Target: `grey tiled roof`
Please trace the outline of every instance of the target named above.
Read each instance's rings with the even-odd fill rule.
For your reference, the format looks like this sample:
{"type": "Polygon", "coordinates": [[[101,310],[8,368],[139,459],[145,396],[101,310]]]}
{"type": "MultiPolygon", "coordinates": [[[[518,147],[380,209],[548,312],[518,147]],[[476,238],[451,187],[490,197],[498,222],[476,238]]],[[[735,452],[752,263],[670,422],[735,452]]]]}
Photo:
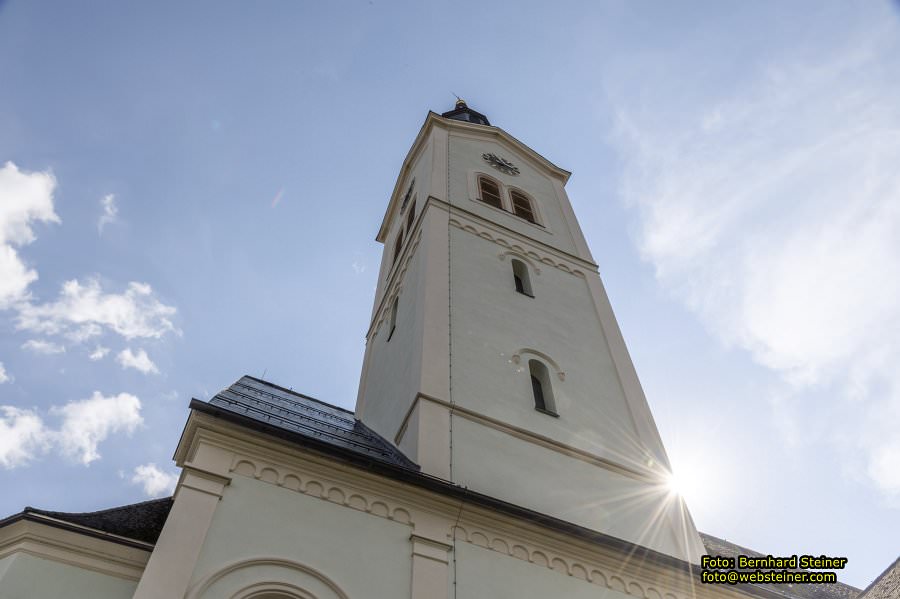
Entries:
{"type": "Polygon", "coordinates": [[[69,512],[49,511],[27,506],[22,514],[35,514],[132,539],[154,544],[157,540],[173,503],[172,497],[169,497],[92,512],[69,512]]]}
{"type": "MultiPolygon", "coordinates": [[[[861,593],[860,589],[839,582],[834,584],[759,584],[755,586],[778,593],[789,599],[857,599],[861,593]]],[[[700,536],[708,554],[726,557],[734,557],[741,555],[756,557],[762,557],[766,555],[717,537],[701,532],[700,536]]]]}
{"type": "Polygon", "coordinates": [[[898,558],[871,584],[865,590],[859,599],[896,599],[900,598],[900,558],[898,558]]]}
{"type": "Polygon", "coordinates": [[[245,417],[262,424],[320,443],[350,451],[362,456],[390,464],[415,470],[419,467],[395,447],[354,417],[354,413],[331,405],[251,376],[245,376],[209,400],[208,405],[245,417]]]}

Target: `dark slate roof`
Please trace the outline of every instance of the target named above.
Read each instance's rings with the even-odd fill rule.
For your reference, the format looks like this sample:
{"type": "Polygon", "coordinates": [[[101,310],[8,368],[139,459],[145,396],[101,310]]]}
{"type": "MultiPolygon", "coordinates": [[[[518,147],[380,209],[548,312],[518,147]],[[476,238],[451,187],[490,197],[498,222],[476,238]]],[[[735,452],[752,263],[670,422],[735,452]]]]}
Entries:
{"type": "Polygon", "coordinates": [[[463,99],[458,99],[453,110],[442,113],[441,116],[445,118],[478,124],[490,126],[490,123],[485,115],[474,110],[468,107],[463,99]]]}
{"type": "MultiPolygon", "coordinates": [[[[769,590],[791,599],[857,599],[862,591],[854,587],[839,582],[834,584],[759,584],[755,586],[769,590]]],[[[700,537],[709,555],[728,557],[735,557],[739,555],[744,555],[754,557],[762,557],[766,555],[717,537],[701,532],[700,537]]]]}
{"type": "MultiPolygon", "coordinates": [[[[272,428],[336,448],[350,451],[360,456],[417,471],[419,467],[394,446],[354,417],[354,413],[251,376],[244,376],[238,381],[209,400],[208,405],[245,417],[272,428]]],[[[195,401],[191,406],[197,408],[204,404],[195,401]]]]}
{"type": "Polygon", "coordinates": [[[49,517],[53,519],[155,545],[173,503],[173,498],[169,497],[97,511],[79,513],[50,511],[27,506],[20,516],[26,517],[30,514],[49,517]]]}
{"type": "Polygon", "coordinates": [[[900,556],[895,561],[866,588],[859,599],[896,599],[900,598],[900,556]]]}

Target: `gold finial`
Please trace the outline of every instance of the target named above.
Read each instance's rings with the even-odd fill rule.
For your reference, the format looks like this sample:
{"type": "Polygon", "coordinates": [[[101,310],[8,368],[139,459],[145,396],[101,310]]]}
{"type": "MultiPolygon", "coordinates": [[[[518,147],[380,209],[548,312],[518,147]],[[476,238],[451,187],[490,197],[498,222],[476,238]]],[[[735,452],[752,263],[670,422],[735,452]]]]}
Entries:
{"type": "Polygon", "coordinates": [[[454,93],[453,94],[456,98],[455,108],[457,109],[465,107],[467,107],[465,100],[464,100],[454,93]]]}

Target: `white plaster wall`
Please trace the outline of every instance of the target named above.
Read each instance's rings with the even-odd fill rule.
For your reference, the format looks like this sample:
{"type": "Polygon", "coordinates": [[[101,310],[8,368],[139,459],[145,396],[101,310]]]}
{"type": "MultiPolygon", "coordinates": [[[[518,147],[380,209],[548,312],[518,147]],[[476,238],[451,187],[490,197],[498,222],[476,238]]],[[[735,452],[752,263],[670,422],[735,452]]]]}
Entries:
{"type": "MultiPolygon", "coordinates": [[[[410,527],[362,512],[350,509],[262,482],[238,476],[227,487],[215,514],[192,579],[192,589],[209,575],[231,563],[260,556],[278,557],[302,564],[332,580],[351,598],[398,599],[409,596],[411,567],[410,527]]],[[[244,583],[253,582],[252,573],[243,571],[244,583]]],[[[263,569],[258,573],[263,577],[270,576],[273,571],[263,569]]]]}
{"type": "Polygon", "coordinates": [[[137,585],[137,581],[130,581],[70,565],[25,554],[19,553],[0,560],[0,599],[55,599],[59,598],[76,599],[124,599],[131,598],[137,585]]]}
{"type": "Polygon", "coordinates": [[[640,463],[643,456],[634,424],[585,279],[541,263],[539,275],[530,268],[534,299],[515,292],[510,257],[500,259],[505,248],[455,227],[451,232],[452,377],[451,381],[453,402],[488,416],[584,450],[630,464],[640,463]],[[553,391],[559,419],[535,411],[526,355],[518,365],[512,361],[513,353],[521,348],[535,349],[551,357],[565,374],[565,381],[551,373],[553,391]]]}
{"type": "Polygon", "coordinates": [[[677,531],[681,521],[678,503],[669,498],[666,490],[592,464],[510,436],[504,433],[455,415],[453,422],[453,477],[455,482],[472,490],[680,558],[693,560],[676,541],[685,535],[677,531]]]}
{"type": "Polygon", "coordinates": [[[456,545],[457,599],[554,599],[558,598],[575,599],[626,599],[628,596],[552,570],[547,568],[466,543],[458,541],[456,545]]]}
{"type": "Polygon", "coordinates": [[[361,381],[360,400],[357,416],[385,438],[392,441],[419,388],[422,364],[422,345],[424,321],[424,291],[423,252],[421,246],[415,251],[400,281],[402,288],[399,294],[396,326],[389,340],[390,328],[390,300],[386,304],[386,316],[367,342],[364,376],[361,381]]]}

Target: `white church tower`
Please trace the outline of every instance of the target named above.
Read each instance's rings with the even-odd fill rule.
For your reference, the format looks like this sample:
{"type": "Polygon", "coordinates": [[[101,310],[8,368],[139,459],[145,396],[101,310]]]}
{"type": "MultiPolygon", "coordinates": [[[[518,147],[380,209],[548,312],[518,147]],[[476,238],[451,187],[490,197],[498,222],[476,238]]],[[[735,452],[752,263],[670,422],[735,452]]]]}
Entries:
{"type": "Polygon", "coordinates": [[[698,563],[704,553],[733,557],[753,551],[697,531],[682,500],[669,491],[666,455],[592,258],[563,187],[569,175],[459,101],[454,111],[429,115],[404,162],[377,238],[385,245],[355,413],[247,374],[206,400],[194,399],[174,457],[181,474],[173,496],[91,512],[72,513],[30,508],[0,520],[0,598],[68,597],[102,599],[817,599],[858,596],[860,590],[836,585],[703,584],[698,563]]]}
{"type": "Polygon", "coordinates": [[[696,563],[705,551],[683,501],[674,500],[666,483],[671,468],[594,262],[564,188],[570,175],[460,101],[444,115],[430,113],[404,161],[377,238],[384,248],[356,409],[357,417],[401,450],[428,474],[482,494],[696,563]]]}

